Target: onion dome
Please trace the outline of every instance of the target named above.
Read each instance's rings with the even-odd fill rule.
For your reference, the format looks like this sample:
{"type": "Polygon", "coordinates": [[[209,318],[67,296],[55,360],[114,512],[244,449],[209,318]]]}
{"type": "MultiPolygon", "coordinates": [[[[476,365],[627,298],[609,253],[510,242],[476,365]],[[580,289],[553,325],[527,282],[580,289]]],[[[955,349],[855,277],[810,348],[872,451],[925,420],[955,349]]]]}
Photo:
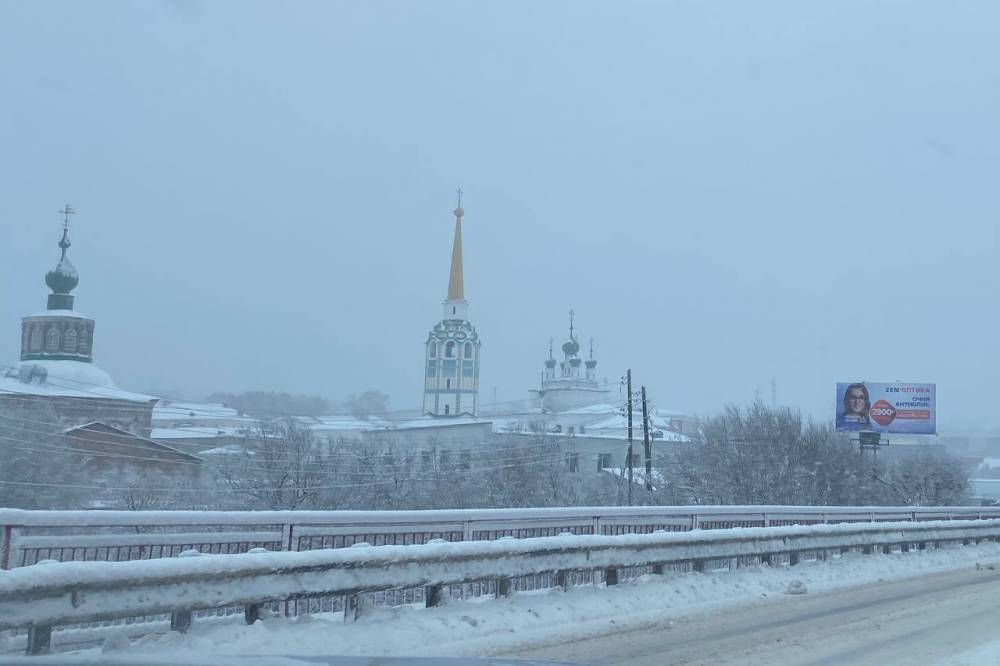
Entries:
{"type": "Polygon", "coordinates": [[[579,352],[580,346],[576,340],[571,338],[565,342],[562,346],[563,353],[569,356],[575,356],[579,352]]]}
{"type": "Polygon", "coordinates": [[[590,343],[590,350],[589,359],[585,363],[586,367],[591,370],[592,370],[596,367],[597,363],[593,356],[593,338],[591,338],[590,343]]]}
{"type": "Polygon", "coordinates": [[[45,281],[54,294],[67,295],[79,284],[79,276],[74,266],[67,256],[67,250],[71,244],[68,235],[68,229],[64,229],[62,238],[59,243],[62,254],[57,266],[46,274],[45,281]]]}
{"type": "Polygon", "coordinates": [[[553,355],[553,341],[550,337],[549,346],[549,356],[545,363],[545,367],[551,369],[556,366],[556,361],[553,355]]]}
{"type": "Polygon", "coordinates": [[[67,256],[67,251],[71,244],[68,234],[69,222],[69,216],[75,213],[68,205],[60,212],[64,214],[63,233],[62,237],[58,244],[61,250],[61,256],[57,266],[46,274],[45,279],[46,284],[52,291],[48,298],[48,310],[71,310],[73,306],[73,297],[69,293],[79,284],[79,276],[74,266],[67,256]]]}

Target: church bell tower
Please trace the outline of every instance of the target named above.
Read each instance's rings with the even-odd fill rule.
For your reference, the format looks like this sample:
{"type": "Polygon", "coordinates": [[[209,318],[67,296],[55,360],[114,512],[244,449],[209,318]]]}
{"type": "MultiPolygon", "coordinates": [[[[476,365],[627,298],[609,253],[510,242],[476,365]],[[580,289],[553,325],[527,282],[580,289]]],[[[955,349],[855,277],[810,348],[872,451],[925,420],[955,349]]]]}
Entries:
{"type": "Polygon", "coordinates": [[[447,296],[442,305],[442,319],[431,330],[425,344],[425,381],[423,403],[423,414],[435,417],[476,416],[478,409],[480,349],[481,344],[477,331],[468,319],[468,303],[465,298],[464,287],[462,243],[462,223],[464,211],[461,205],[461,190],[458,191],[458,207],[454,210],[455,226],[447,296]]]}

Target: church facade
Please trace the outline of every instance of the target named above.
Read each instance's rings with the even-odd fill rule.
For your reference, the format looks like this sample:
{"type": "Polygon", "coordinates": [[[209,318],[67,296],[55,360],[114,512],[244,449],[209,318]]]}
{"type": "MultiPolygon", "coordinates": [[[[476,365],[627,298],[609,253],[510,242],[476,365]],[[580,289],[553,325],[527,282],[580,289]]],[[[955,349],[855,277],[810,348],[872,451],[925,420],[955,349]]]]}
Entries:
{"type": "Polygon", "coordinates": [[[553,354],[552,339],[549,343],[549,356],[546,360],[539,388],[531,390],[539,397],[539,406],[543,413],[559,413],[595,405],[605,405],[612,395],[608,389],[600,386],[596,378],[596,361],[593,350],[593,340],[590,341],[589,357],[585,362],[579,355],[581,347],[574,328],[574,312],[570,309],[569,338],[562,344],[563,360],[558,362],[553,354]]]}
{"type": "Polygon", "coordinates": [[[149,437],[155,397],[125,391],[116,387],[110,375],[93,362],[95,320],[74,310],[74,297],[72,293],[79,283],[79,275],[67,255],[71,243],[69,237],[69,217],[74,211],[67,206],[64,212],[63,233],[58,245],[62,253],[56,267],[46,274],[45,281],[50,290],[45,311],[23,317],[21,323],[20,361],[0,374],[0,407],[13,410],[42,406],[51,410],[61,425],[69,427],[96,420],[142,437],[149,437]]]}
{"type": "Polygon", "coordinates": [[[422,412],[426,416],[443,418],[465,416],[476,416],[479,408],[479,386],[481,341],[475,328],[468,318],[468,304],[464,292],[462,240],[462,223],[464,214],[460,196],[458,207],[454,210],[455,226],[447,296],[442,305],[442,318],[430,331],[425,343],[425,373],[422,412]]]}

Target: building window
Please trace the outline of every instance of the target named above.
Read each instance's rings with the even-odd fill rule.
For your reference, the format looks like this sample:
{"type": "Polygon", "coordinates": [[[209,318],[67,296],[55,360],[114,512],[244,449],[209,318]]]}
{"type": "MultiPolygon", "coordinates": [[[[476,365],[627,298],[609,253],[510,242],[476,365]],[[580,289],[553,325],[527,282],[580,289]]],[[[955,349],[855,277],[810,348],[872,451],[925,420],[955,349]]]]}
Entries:
{"type": "Polygon", "coordinates": [[[463,377],[471,378],[474,377],[474,362],[470,361],[464,361],[462,365],[462,373],[463,377]]]}
{"type": "Polygon", "coordinates": [[[598,472],[599,472],[605,469],[610,469],[612,466],[612,455],[608,453],[598,454],[597,461],[597,468],[598,472]]]}
{"type": "Polygon", "coordinates": [[[452,340],[446,343],[445,350],[445,358],[455,358],[455,344],[452,340]]]}
{"type": "Polygon", "coordinates": [[[64,339],[64,351],[70,353],[75,353],[77,349],[77,333],[75,329],[71,328],[66,332],[64,339]]]}
{"type": "Polygon", "coordinates": [[[53,327],[48,330],[46,334],[46,351],[51,352],[57,352],[60,348],[60,336],[59,331],[53,327]]]}
{"type": "Polygon", "coordinates": [[[35,327],[31,332],[30,341],[30,347],[32,351],[37,351],[41,349],[42,341],[41,331],[39,327],[35,327]]]}
{"type": "Polygon", "coordinates": [[[434,342],[428,346],[428,358],[436,358],[437,352],[436,354],[437,346],[434,342]]]}
{"type": "Polygon", "coordinates": [[[568,468],[570,473],[575,473],[579,471],[579,453],[577,452],[567,453],[567,462],[568,468]]]}
{"type": "Polygon", "coordinates": [[[451,466],[452,463],[451,458],[451,451],[447,449],[442,449],[439,453],[439,463],[441,468],[445,469],[451,466]]]}
{"type": "Polygon", "coordinates": [[[472,454],[471,450],[467,449],[463,449],[460,453],[460,465],[461,469],[465,470],[469,470],[471,468],[472,454]]]}
{"type": "Polygon", "coordinates": [[[453,315],[456,314],[456,306],[453,306],[452,309],[452,313],[453,315]]]}
{"type": "MultiPolygon", "coordinates": [[[[446,416],[450,414],[450,405],[448,404],[445,405],[444,413],[446,416]]],[[[449,379],[449,383],[450,385],[450,381],[449,379]]]]}
{"type": "Polygon", "coordinates": [[[436,365],[435,361],[429,361],[427,365],[426,376],[428,378],[434,378],[436,375],[436,365]]]}
{"type": "Polygon", "coordinates": [[[451,388],[451,378],[447,378],[446,381],[446,388],[449,389],[451,388]]]}
{"type": "Polygon", "coordinates": [[[569,426],[568,427],[568,434],[572,436],[573,435],[575,435],[575,426],[571,425],[569,426]]]}
{"type": "Polygon", "coordinates": [[[444,360],[442,363],[442,372],[445,376],[449,376],[454,377],[457,372],[457,361],[453,360],[444,360]]]}
{"type": "Polygon", "coordinates": [[[78,348],[79,352],[84,353],[88,353],[89,349],[90,341],[90,331],[87,327],[83,327],[80,332],[78,344],[78,348]]]}
{"type": "Polygon", "coordinates": [[[421,463],[424,468],[430,468],[432,465],[433,459],[431,451],[425,450],[421,452],[421,463]]]}
{"type": "Polygon", "coordinates": [[[467,342],[465,345],[465,350],[464,354],[466,359],[471,359],[473,356],[473,346],[471,342],[467,342]]]}

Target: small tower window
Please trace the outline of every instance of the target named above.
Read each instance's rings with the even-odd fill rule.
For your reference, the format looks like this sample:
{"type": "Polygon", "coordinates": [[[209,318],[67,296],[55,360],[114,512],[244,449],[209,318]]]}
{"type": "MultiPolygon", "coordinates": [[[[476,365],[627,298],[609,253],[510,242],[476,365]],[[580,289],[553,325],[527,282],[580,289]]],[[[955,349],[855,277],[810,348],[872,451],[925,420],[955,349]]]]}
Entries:
{"type": "Polygon", "coordinates": [[[30,347],[32,351],[37,351],[41,349],[42,343],[42,337],[40,328],[36,327],[32,331],[30,338],[30,347]]]}
{"type": "Polygon", "coordinates": [[[57,352],[60,348],[60,335],[58,330],[54,327],[49,329],[46,335],[46,351],[51,352],[57,352]]]}
{"type": "Polygon", "coordinates": [[[456,306],[453,306],[452,309],[452,314],[455,315],[456,313],[456,306]]]}
{"type": "Polygon", "coordinates": [[[85,327],[81,329],[79,337],[78,348],[81,353],[88,353],[89,350],[90,330],[85,327]]]}
{"type": "Polygon", "coordinates": [[[445,350],[445,358],[455,358],[455,344],[452,340],[446,343],[445,350]]]}
{"type": "Polygon", "coordinates": [[[429,346],[429,350],[428,354],[429,358],[436,358],[437,352],[437,344],[432,342],[429,346]]]}
{"type": "Polygon", "coordinates": [[[448,404],[445,405],[444,413],[446,416],[450,414],[450,405],[448,404]]]}
{"type": "Polygon", "coordinates": [[[78,341],[76,329],[70,328],[65,334],[63,347],[65,352],[70,353],[75,353],[77,350],[77,343],[78,341]]]}
{"type": "Polygon", "coordinates": [[[465,345],[465,358],[470,360],[473,356],[473,346],[471,342],[467,342],[465,345]]]}
{"type": "Polygon", "coordinates": [[[451,388],[451,380],[452,379],[448,378],[446,380],[446,388],[449,389],[451,388]]]}

